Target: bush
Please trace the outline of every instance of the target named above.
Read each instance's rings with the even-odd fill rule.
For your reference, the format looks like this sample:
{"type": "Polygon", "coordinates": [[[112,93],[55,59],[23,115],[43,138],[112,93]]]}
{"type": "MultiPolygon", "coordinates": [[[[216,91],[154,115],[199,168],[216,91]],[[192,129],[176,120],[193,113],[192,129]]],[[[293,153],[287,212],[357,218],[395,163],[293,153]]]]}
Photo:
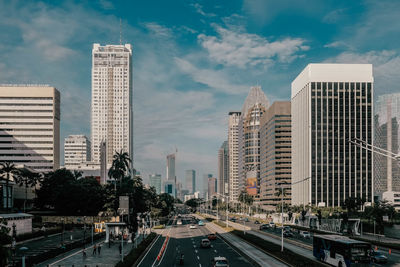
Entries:
{"type": "Polygon", "coordinates": [[[128,255],[124,257],[124,262],[120,261],[116,266],[117,267],[129,267],[133,266],[135,262],[136,262],[146,249],[151,243],[157,235],[156,233],[152,233],[144,239],[138,246],[137,248],[133,248],[129,253],[128,255]]]}
{"type": "Polygon", "coordinates": [[[286,249],[281,253],[281,246],[271,242],[249,233],[244,234],[243,231],[233,230],[232,233],[248,242],[262,250],[278,258],[283,260],[287,263],[293,266],[316,267],[322,266],[326,266],[326,265],[318,262],[318,261],[310,259],[286,249]]]}
{"type": "Polygon", "coordinates": [[[164,229],[165,227],[165,225],[163,224],[155,226],[154,225],[153,229],[164,229]]]}

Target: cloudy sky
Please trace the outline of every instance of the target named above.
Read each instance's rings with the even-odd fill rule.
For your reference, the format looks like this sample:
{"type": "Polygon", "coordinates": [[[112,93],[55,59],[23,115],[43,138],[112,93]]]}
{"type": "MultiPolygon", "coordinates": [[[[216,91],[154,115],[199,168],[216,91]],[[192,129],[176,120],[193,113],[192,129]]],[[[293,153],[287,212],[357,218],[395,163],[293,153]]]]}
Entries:
{"type": "Polygon", "coordinates": [[[128,1],[89,0],[85,1],[12,1],[0,0],[0,83],[32,83],[49,84],[58,88],[62,95],[62,141],[68,134],[85,134],[90,137],[91,51],[92,43],[109,44],[118,44],[120,36],[119,22],[122,18],[123,42],[133,44],[135,167],[142,173],[146,182],[150,173],[160,173],[165,177],[166,155],[178,149],[178,180],[183,179],[185,169],[195,169],[199,178],[205,173],[217,174],[217,151],[223,141],[227,139],[227,115],[229,111],[240,110],[251,85],[261,85],[270,102],[290,99],[290,83],[308,63],[329,62],[362,63],[374,63],[375,95],[400,91],[400,1],[282,0],[278,1],[268,0],[192,1],[188,0],[128,1]]]}

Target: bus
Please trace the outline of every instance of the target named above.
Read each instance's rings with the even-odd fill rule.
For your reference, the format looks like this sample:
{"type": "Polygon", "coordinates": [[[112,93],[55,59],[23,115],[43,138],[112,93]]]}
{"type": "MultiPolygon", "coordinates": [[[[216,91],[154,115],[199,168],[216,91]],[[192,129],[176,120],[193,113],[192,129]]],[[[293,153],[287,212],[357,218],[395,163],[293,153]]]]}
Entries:
{"type": "Polygon", "coordinates": [[[371,249],[371,245],[366,242],[354,240],[344,236],[338,235],[314,235],[313,240],[313,253],[314,257],[321,261],[325,262],[334,266],[344,267],[347,266],[368,266],[370,262],[370,258],[369,254],[371,249]]]}

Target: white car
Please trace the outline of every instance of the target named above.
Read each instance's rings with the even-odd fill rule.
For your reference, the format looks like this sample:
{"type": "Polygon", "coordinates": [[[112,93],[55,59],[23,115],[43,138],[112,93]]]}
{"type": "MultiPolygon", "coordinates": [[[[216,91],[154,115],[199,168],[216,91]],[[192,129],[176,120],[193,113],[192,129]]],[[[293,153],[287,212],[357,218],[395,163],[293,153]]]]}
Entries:
{"type": "Polygon", "coordinates": [[[302,231],[300,234],[300,236],[304,238],[309,239],[311,238],[310,233],[306,231],[302,231]]]}
{"type": "Polygon", "coordinates": [[[192,226],[191,224],[189,228],[192,229],[196,229],[197,228],[196,225],[192,224],[192,226]]]}
{"type": "Polygon", "coordinates": [[[182,221],[180,220],[178,220],[177,223],[177,225],[182,225],[182,221]]]}

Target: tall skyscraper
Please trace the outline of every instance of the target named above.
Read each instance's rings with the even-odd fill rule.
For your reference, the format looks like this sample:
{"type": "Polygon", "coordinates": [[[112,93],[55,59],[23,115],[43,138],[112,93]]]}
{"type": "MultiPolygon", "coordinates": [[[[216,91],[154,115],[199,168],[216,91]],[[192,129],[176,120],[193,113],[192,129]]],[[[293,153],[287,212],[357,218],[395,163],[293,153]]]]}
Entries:
{"type": "Polygon", "coordinates": [[[239,123],[241,112],[229,112],[228,133],[228,149],[229,157],[228,155],[229,163],[229,175],[228,173],[229,181],[229,198],[230,202],[234,202],[238,200],[239,193],[239,162],[238,164],[239,156],[239,123]]]}
{"type": "MultiPolygon", "coordinates": [[[[375,107],[375,124],[374,141],[376,146],[397,154],[399,153],[400,137],[399,131],[400,115],[400,93],[396,93],[378,96],[375,107]]],[[[400,168],[397,160],[378,154],[374,154],[374,177],[375,195],[382,196],[382,193],[386,191],[395,191],[400,192],[400,168]]]]}
{"type": "Polygon", "coordinates": [[[211,174],[203,174],[203,182],[204,194],[204,198],[207,199],[208,199],[209,194],[208,191],[209,187],[208,186],[208,179],[213,177],[213,175],[211,174]]]}
{"type": "Polygon", "coordinates": [[[94,43],[92,53],[92,104],[91,125],[92,157],[94,162],[100,162],[100,148],[102,142],[106,141],[107,157],[107,164],[111,164],[113,156],[117,150],[129,153],[130,158],[133,156],[133,119],[132,98],[133,94],[132,77],[132,49],[130,44],[120,45],[110,45],[102,46],[94,43]]]}
{"type": "Polygon", "coordinates": [[[373,144],[373,83],[372,64],[309,64],[297,77],[292,83],[292,204],[306,204],[336,207],[340,206],[345,199],[351,197],[362,197],[368,202],[373,202],[373,159],[374,155],[370,152],[351,144],[349,140],[356,138],[363,140],[369,144],[373,144]]]}
{"type": "Polygon", "coordinates": [[[207,189],[208,193],[208,199],[212,199],[216,194],[217,190],[217,179],[213,177],[209,177],[211,178],[208,178],[208,191],[207,189]]]}
{"type": "Polygon", "coordinates": [[[228,196],[229,190],[228,185],[229,187],[229,164],[228,141],[224,141],[218,152],[218,173],[219,177],[218,178],[218,192],[219,194],[228,196]]]}
{"type": "MultiPolygon", "coordinates": [[[[177,186],[176,175],[176,153],[167,155],[167,181],[174,184],[174,190],[176,191],[177,186]]],[[[173,196],[176,197],[176,192],[175,193],[174,191],[173,196]]]]}
{"type": "Polygon", "coordinates": [[[159,174],[150,174],[149,176],[150,182],[150,186],[155,188],[158,195],[159,194],[161,193],[161,175],[159,174]]]}
{"type": "Polygon", "coordinates": [[[91,157],[90,158],[91,148],[90,142],[86,136],[82,135],[69,135],[64,142],[64,167],[73,169],[83,162],[90,161],[91,157]]]}
{"type": "Polygon", "coordinates": [[[260,202],[266,207],[275,211],[276,206],[280,203],[282,198],[277,194],[282,187],[285,193],[283,197],[284,203],[291,204],[291,105],[290,101],[279,101],[272,104],[261,117],[260,124],[260,202]]]}
{"type": "Polygon", "coordinates": [[[23,164],[30,168],[40,172],[48,172],[59,168],[60,160],[60,93],[56,88],[43,85],[0,85],[0,144],[0,162],[11,162],[15,164],[23,164]]]}
{"type": "Polygon", "coordinates": [[[186,170],[185,175],[186,185],[186,189],[187,189],[189,194],[193,194],[196,190],[196,174],[195,170],[186,170]]]}
{"type": "Polygon", "coordinates": [[[259,134],[260,126],[260,119],[261,117],[269,106],[269,101],[259,85],[254,87],[252,87],[245,101],[243,106],[239,123],[239,191],[246,190],[248,194],[253,195],[255,202],[259,201],[260,193],[260,132],[259,134]]]}

